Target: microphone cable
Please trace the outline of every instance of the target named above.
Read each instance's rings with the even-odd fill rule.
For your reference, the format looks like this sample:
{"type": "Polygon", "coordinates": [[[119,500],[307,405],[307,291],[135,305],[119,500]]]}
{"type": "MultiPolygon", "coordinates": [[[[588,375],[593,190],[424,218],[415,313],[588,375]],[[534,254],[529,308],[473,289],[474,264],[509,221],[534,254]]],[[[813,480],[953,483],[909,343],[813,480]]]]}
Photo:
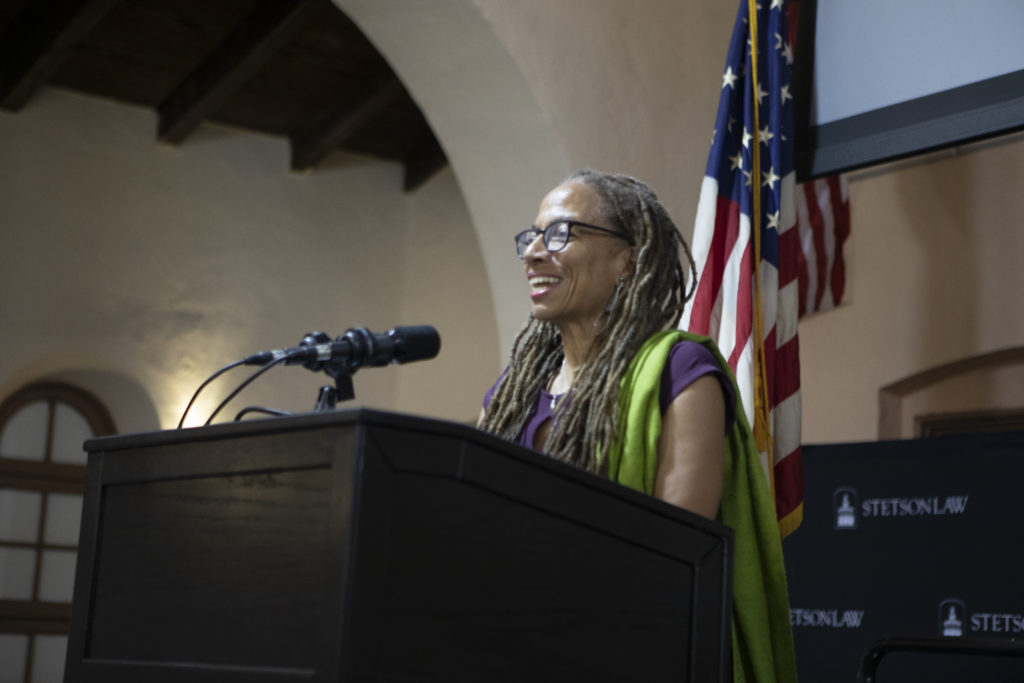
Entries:
{"type": "Polygon", "coordinates": [[[294,414],[286,411],[258,406],[250,406],[243,409],[238,413],[236,415],[233,422],[240,422],[244,416],[250,413],[259,413],[276,417],[284,417],[291,416],[294,414]]]}
{"type": "MultiPolygon", "coordinates": [[[[193,394],[180,418],[177,429],[182,429],[186,418],[201,392],[214,380],[229,370],[242,365],[261,365],[259,369],[243,382],[220,403],[203,425],[208,426],[220,411],[247,386],[273,366],[281,364],[300,364],[312,371],[324,371],[338,381],[343,376],[348,378],[360,367],[367,365],[377,367],[393,363],[401,364],[411,361],[435,358],[440,348],[440,338],[436,329],[429,325],[396,327],[383,334],[374,334],[366,328],[352,328],[332,342],[325,332],[309,332],[297,347],[260,352],[225,366],[206,379],[193,394]]],[[[273,415],[290,415],[286,412],[258,407],[251,407],[242,410],[235,418],[236,423],[248,412],[260,412],[273,415]]],[[[349,395],[344,396],[342,400],[353,398],[349,387],[349,395]]]]}
{"type": "Polygon", "coordinates": [[[231,363],[225,366],[214,373],[201,384],[192,396],[180,418],[177,429],[182,429],[185,418],[194,404],[202,390],[218,377],[230,370],[241,365],[245,364],[245,360],[240,360],[231,363]]]}
{"type": "MultiPolygon", "coordinates": [[[[224,399],[211,414],[203,426],[209,426],[216,415],[235,397],[244,389],[256,379],[275,366],[282,364],[289,359],[287,356],[282,356],[267,363],[253,373],[224,399]]],[[[240,363],[244,363],[243,359],[240,363]]]]}

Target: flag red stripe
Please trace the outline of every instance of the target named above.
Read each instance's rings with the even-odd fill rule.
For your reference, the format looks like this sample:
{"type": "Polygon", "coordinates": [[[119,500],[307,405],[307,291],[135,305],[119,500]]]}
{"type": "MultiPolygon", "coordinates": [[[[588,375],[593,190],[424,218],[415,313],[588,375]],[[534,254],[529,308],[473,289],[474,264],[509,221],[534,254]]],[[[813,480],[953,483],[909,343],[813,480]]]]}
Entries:
{"type": "Polygon", "coordinates": [[[811,230],[814,253],[814,267],[817,274],[813,310],[821,310],[827,279],[827,256],[824,237],[824,220],[821,208],[818,204],[814,183],[805,183],[803,187],[807,203],[809,224],[811,230]]]}
{"type": "Polygon", "coordinates": [[[827,179],[830,197],[830,204],[833,216],[835,237],[834,255],[834,263],[830,278],[833,298],[833,305],[838,306],[841,301],[845,286],[845,267],[842,248],[850,232],[850,214],[848,201],[843,200],[841,184],[839,176],[832,176],[827,179]]]}
{"type": "Polygon", "coordinates": [[[752,333],[753,323],[753,245],[749,240],[743,250],[737,288],[737,298],[735,305],[736,328],[735,333],[735,346],[728,360],[735,373],[737,362],[745,346],[752,333]]]}
{"type": "Polygon", "coordinates": [[[778,272],[778,284],[779,290],[798,277],[799,270],[798,263],[798,256],[800,252],[799,241],[799,231],[794,228],[780,234],[778,250],[779,255],[778,272]]]}
{"type": "Polygon", "coordinates": [[[727,261],[739,234],[739,208],[736,203],[719,196],[716,203],[715,221],[710,248],[705,263],[701,264],[700,278],[691,305],[690,330],[697,334],[710,335],[711,313],[720,291],[727,261]]]}
{"type": "Polygon", "coordinates": [[[773,364],[775,383],[774,392],[771,396],[773,407],[800,390],[799,343],[799,337],[795,336],[779,347],[774,355],[773,364]]]}
{"type": "Polygon", "coordinates": [[[763,345],[765,364],[765,373],[767,380],[767,389],[766,394],[768,398],[769,406],[769,411],[779,402],[775,400],[776,392],[777,376],[776,367],[776,338],[775,329],[774,325],[767,335],[763,345]]]}
{"type": "Polygon", "coordinates": [[[802,501],[803,484],[802,449],[799,447],[775,464],[773,471],[775,479],[775,501],[777,517],[781,519],[799,506],[802,501]]]}
{"type": "Polygon", "coordinates": [[[751,240],[744,245],[741,261],[742,265],[740,271],[737,288],[736,315],[736,332],[735,337],[737,348],[744,346],[753,333],[753,299],[754,287],[753,283],[754,273],[754,257],[753,252],[754,246],[751,240]]]}
{"type": "Polygon", "coordinates": [[[796,256],[797,267],[798,291],[798,318],[803,316],[807,311],[807,305],[808,275],[808,267],[805,256],[802,250],[798,245],[796,256]]]}

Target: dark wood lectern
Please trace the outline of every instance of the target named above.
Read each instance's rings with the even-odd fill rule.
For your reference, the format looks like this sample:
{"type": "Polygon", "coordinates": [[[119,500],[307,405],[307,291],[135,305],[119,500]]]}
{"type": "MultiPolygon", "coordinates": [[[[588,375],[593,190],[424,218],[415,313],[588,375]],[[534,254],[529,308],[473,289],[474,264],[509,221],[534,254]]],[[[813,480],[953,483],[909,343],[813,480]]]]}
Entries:
{"type": "Polygon", "coordinates": [[[610,681],[722,681],[729,670],[731,587],[731,529],[461,425],[366,410],[356,410],[88,441],[89,462],[66,672],[66,682],[217,682],[610,681]]]}

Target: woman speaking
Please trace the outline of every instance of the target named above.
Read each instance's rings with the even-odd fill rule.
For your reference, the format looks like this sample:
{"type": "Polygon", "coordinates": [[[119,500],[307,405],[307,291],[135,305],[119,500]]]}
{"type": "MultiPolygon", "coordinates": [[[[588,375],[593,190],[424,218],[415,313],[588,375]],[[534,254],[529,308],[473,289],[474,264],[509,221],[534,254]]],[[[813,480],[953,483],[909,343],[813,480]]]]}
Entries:
{"type": "Polygon", "coordinates": [[[795,681],[795,668],[781,548],[770,491],[727,364],[709,339],[675,330],[688,297],[680,252],[695,269],[689,249],[652,190],[634,178],[585,170],[576,172],[543,197],[534,225],[515,236],[515,251],[524,264],[532,302],[532,314],[514,342],[508,367],[486,396],[479,426],[487,431],[732,527],[735,531],[733,637],[733,668],[735,681],[795,681]]]}

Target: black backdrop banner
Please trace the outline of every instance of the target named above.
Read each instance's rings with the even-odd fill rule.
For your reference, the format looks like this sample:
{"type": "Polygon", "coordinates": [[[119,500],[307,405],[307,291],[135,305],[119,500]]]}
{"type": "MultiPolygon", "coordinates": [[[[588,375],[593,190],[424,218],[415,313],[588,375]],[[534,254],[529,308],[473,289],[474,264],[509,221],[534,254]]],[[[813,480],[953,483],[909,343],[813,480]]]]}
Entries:
{"type": "MultiPolygon", "coordinates": [[[[784,541],[798,669],[802,683],[855,681],[862,654],[882,637],[945,637],[1024,640],[1024,432],[961,437],[803,447],[805,494],[803,525],[784,541]]],[[[903,653],[887,655],[878,670],[878,683],[905,680],[950,681],[1024,681],[1024,658],[982,657],[903,653]]]]}

